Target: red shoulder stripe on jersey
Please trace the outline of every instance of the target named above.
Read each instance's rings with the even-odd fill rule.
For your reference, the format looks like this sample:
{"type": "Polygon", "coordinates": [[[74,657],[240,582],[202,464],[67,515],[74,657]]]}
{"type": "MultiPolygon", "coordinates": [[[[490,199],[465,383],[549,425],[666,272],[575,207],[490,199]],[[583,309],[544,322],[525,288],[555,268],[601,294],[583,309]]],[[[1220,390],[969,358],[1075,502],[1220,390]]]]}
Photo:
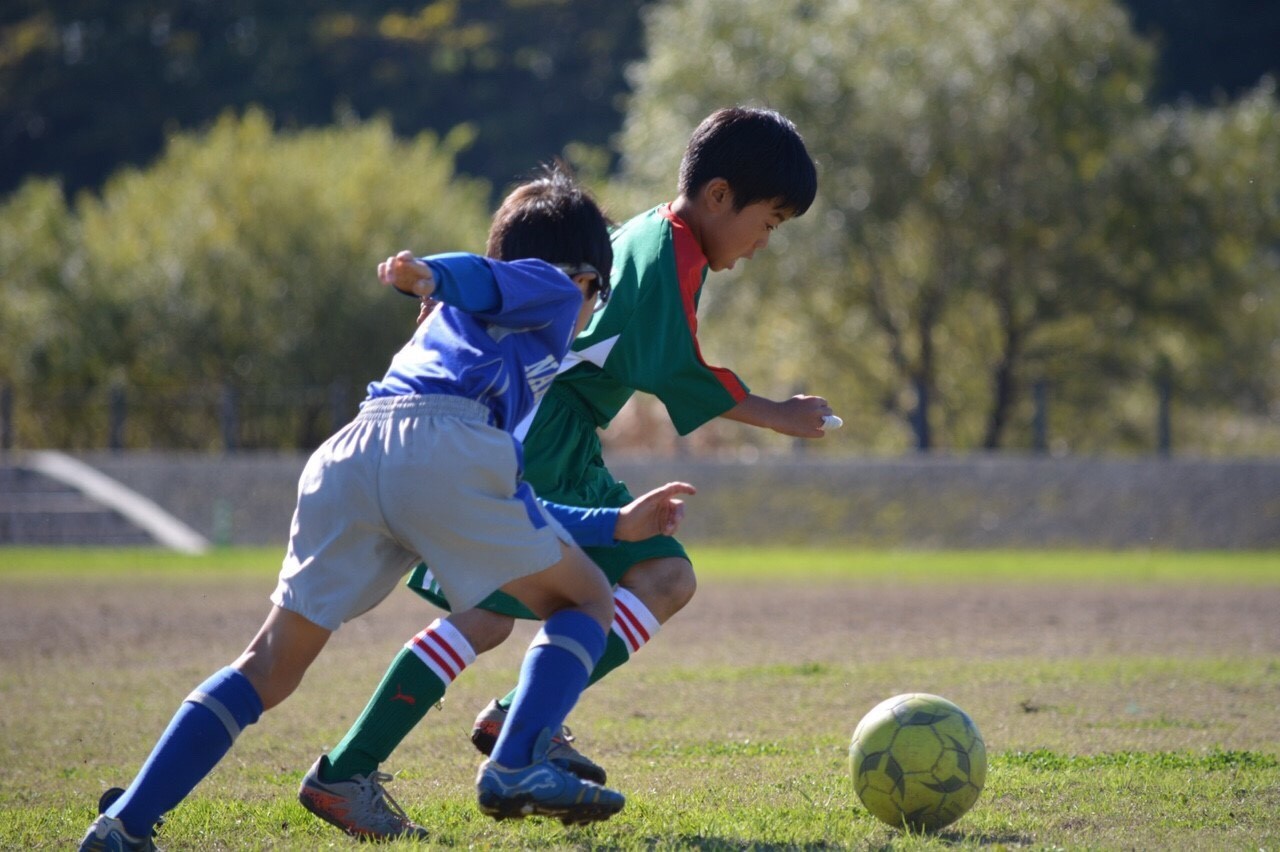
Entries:
{"type": "Polygon", "coordinates": [[[708,263],[705,255],[689,227],[671,209],[669,204],[663,204],[658,211],[671,224],[675,262],[685,317],[698,361],[712,373],[736,402],[741,402],[749,394],[735,374],[727,369],[709,365],[702,356],[697,336],[697,323],[695,297],[704,282],[702,274],[708,263]]]}

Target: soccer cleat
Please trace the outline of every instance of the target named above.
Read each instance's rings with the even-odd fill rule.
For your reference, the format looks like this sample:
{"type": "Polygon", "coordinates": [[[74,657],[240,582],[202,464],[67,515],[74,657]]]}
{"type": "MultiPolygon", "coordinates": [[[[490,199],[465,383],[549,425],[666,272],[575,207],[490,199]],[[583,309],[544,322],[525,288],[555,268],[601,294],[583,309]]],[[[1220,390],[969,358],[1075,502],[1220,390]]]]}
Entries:
{"type": "Polygon", "coordinates": [[[481,765],[477,778],[478,802],[481,811],[497,820],[542,816],[557,818],[567,826],[606,820],[625,806],[625,797],[617,791],[580,778],[561,765],[551,761],[548,754],[551,742],[550,730],[543,730],[535,746],[533,764],[523,768],[509,769],[487,760],[481,765]]]}
{"type": "Polygon", "coordinates": [[[323,782],[319,774],[319,758],[303,779],[298,794],[299,801],[311,813],[342,830],[349,835],[364,840],[388,840],[404,837],[425,840],[429,835],[425,828],[412,822],[406,813],[381,785],[393,779],[392,775],[375,771],[366,776],[358,775],[345,781],[323,782]]]}
{"type": "MultiPolygon", "coordinates": [[[[595,763],[570,745],[574,738],[567,726],[563,726],[552,737],[548,757],[553,763],[585,780],[604,785],[608,779],[604,768],[595,763]]],[[[503,707],[494,698],[476,718],[471,736],[472,743],[480,752],[487,756],[491,755],[508,714],[509,710],[503,707]]]]}
{"type": "Polygon", "coordinates": [[[79,852],[160,852],[150,837],[137,838],[127,833],[119,819],[100,814],[88,830],[79,847],[79,852]]]}

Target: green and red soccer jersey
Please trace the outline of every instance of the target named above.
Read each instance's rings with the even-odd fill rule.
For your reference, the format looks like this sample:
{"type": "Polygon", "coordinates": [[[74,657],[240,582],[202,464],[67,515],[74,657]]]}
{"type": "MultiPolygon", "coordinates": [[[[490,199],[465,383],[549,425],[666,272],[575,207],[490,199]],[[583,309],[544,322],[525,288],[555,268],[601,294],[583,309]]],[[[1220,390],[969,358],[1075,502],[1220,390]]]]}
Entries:
{"type": "MultiPolygon", "coordinates": [[[[648,392],[662,401],[679,433],[684,435],[736,406],[749,390],[731,371],[710,366],[702,359],[697,339],[696,309],[709,265],[690,229],[664,205],[629,220],[614,232],[613,291],[607,307],[578,338],[531,420],[515,430],[524,447],[524,478],[542,499],[566,505],[591,508],[618,508],[633,500],[626,483],[616,480],[605,465],[597,429],[606,427],[636,391],[648,392]]],[[[612,583],[617,583],[631,566],[641,561],[670,557],[689,558],[679,540],[665,535],[638,542],[619,542],[611,547],[585,547],[612,583]]],[[[408,586],[441,607],[450,608],[425,564],[412,574],[408,586]]],[[[525,619],[535,617],[521,603],[498,591],[479,606],[525,619]]]]}
{"type": "Polygon", "coordinates": [[[696,312],[708,267],[706,259],[691,230],[663,204],[624,223],[614,233],[613,293],[608,306],[576,341],[555,384],[572,391],[584,403],[596,427],[605,428],[636,390],[652,394],[664,404],[677,431],[683,436],[732,408],[749,394],[746,385],[731,371],[706,364],[698,345],[696,312]]]}

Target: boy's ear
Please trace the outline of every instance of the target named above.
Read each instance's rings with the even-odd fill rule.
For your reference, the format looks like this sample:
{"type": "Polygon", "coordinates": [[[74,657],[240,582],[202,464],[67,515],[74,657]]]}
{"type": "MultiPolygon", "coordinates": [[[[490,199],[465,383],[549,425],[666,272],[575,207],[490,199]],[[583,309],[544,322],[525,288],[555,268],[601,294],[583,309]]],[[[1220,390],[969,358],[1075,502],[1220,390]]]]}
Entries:
{"type": "Polygon", "coordinates": [[[731,207],[733,203],[733,195],[732,190],[727,180],[718,177],[712,179],[705,184],[702,191],[707,207],[714,211],[719,211],[731,207]]]}

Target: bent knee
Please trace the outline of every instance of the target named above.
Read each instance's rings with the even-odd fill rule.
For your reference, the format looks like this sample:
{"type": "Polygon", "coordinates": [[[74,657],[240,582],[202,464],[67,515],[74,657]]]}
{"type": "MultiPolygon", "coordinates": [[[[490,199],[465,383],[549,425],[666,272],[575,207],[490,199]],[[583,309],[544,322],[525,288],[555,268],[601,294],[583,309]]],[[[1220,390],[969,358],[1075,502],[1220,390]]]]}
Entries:
{"type": "Polygon", "coordinates": [[[697,590],[697,577],[689,560],[677,557],[668,557],[660,559],[647,560],[632,566],[621,579],[620,585],[637,596],[660,622],[665,622],[691,601],[697,590]]]}

